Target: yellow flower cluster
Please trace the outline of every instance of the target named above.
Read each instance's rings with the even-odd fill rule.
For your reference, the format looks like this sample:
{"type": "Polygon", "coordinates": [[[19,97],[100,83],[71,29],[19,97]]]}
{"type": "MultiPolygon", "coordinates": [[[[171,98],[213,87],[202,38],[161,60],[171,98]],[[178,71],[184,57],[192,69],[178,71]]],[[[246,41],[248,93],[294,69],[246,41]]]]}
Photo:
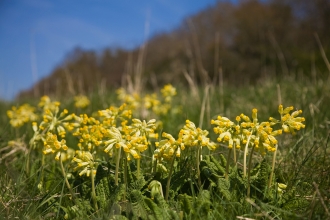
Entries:
{"type": "Polygon", "coordinates": [[[186,123],[184,127],[180,130],[179,134],[179,138],[181,139],[185,146],[195,146],[208,147],[209,150],[215,150],[216,148],[216,144],[210,140],[207,136],[210,133],[206,130],[203,130],[199,128],[196,128],[195,124],[192,122],[186,119],[186,123]]]}
{"type": "Polygon", "coordinates": [[[79,141],[78,145],[79,149],[83,151],[84,150],[93,152],[95,149],[95,147],[97,147],[101,145],[104,137],[107,131],[106,130],[98,120],[92,117],[89,117],[85,114],[80,116],[81,120],[81,124],[73,134],[73,136],[79,137],[79,141]]]}
{"type": "MultiPolygon", "coordinates": [[[[122,156],[121,151],[127,160],[137,159],[139,165],[142,154],[151,144],[151,139],[158,140],[158,135],[155,131],[157,127],[155,118],[148,121],[132,118],[132,111],[142,106],[146,109],[151,109],[156,114],[166,114],[171,107],[172,97],[176,96],[176,89],[170,85],[166,85],[161,91],[163,102],[158,99],[157,94],[148,95],[144,96],[144,105],[141,104],[140,98],[137,94],[129,95],[123,88],[117,91],[120,99],[126,103],[118,107],[111,106],[107,109],[98,111],[94,116],[69,114],[66,109],[60,111],[60,103],[52,101],[48,96],[43,96],[38,104],[41,116],[38,120],[35,107],[26,104],[8,111],[7,114],[13,127],[19,127],[28,122],[32,122],[32,127],[34,134],[30,141],[30,146],[37,150],[38,146],[43,146],[42,154],[55,154],[55,159],[69,160],[72,156],[73,149],[79,149],[71,162],[76,164],[75,171],[79,171],[79,175],[89,175],[96,172],[97,162],[102,156],[100,154],[106,153],[111,157],[115,156],[118,162],[122,156]],[[67,147],[65,138],[71,134],[78,140],[77,146],[67,147]]],[[[296,131],[306,127],[303,123],[305,119],[299,116],[302,112],[301,110],[293,111],[293,107],[284,108],[281,104],[278,110],[281,116],[280,120],[269,117],[269,121],[258,122],[257,109],[253,109],[251,118],[243,114],[236,117],[236,123],[225,117],[219,116],[210,123],[215,126],[213,130],[218,136],[216,141],[225,143],[231,148],[240,149],[242,145],[252,148],[262,155],[276,150],[277,144],[276,137],[284,132],[295,134],[296,131]],[[279,129],[273,130],[277,124],[279,129]]],[[[186,120],[185,124],[178,134],[177,140],[169,133],[163,132],[161,140],[155,142],[156,148],[153,155],[159,162],[179,157],[186,148],[197,148],[197,156],[202,148],[206,147],[210,150],[214,150],[219,146],[208,137],[209,132],[197,127],[191,120],[186,120]]],[[[74,100],[81,102],[78,106],[82,107],[87,105],[86,97],[79,97],[74,100]]]]}
{"type": "Polygon", "coordinates": [[[97,168],[97,164],[94,160],[93,155],[88,151],[76,151],[76,154],[72,161],[74,164],[75,162],[77,166],[72,170],[77,171],[79,171],[79,176],[85,175],[89,177],[91,173],[92,172],[94,176],[95,176],[97,168]]]}
{"type": "Polygon", "coordinates": [[[300,130],[301,128],[305,128],[305,126],[302,122],[306,121],[304,117],[296,117],[300,114],[302,114],[302,110],[298,110],[293,112],[290,114],[290,110],[291,112],[294,108],[292,106],[284,109],[282,105],[280,105],[278,110],[281,116],[281,120],[282,126],[284,132],[289,133],[295,134],[295,130],[300,130]]]}
{"type": "Polygon", "coordinates": [[[118,99],[122,101],[122,103],[128,104],[127,105],[131,108],[129,109],[135,110],[139,108],[140,106],[140,96],[136,93],[131,94],[127,93],[125,89],[123,88],[121,88],[116,91],[118,96],[118,99]]]}
{"type": "Polygon", "coordinates": [[[59,160],[61,155],[61,152],[64,151],[68,150],[65,139],[62,139],[60,142],[57,138],[57,135],[49,132],[46,135],[44,143],[44,148],[43,153],[46,154],[52,153],[56,153],[55,160],[59,160]]]}
{"type": "Polygon", "coordinates": [[[107,127],[116,126],[117,126],[117,121],[120,120],[124,123],[121,124],[126,124],[128,119],[130,119],[132,116],[132,110],[127,108],[130,106],[128,106],[124,103],[119,107],[118,108],[113,106],[107,109],[98,111],[98,115],[101,119],[103,125],[107,127]]]}
{"type": "Polygon", "coordinates": [[[77,96],[74,97],[75,103],[75,107],[80,108],[86,108],[89,104],[90,106],[90,101],[87,96],[81,95],[77,96]]]}
{"type": "Polygon", "coordinates": [[[172,100],[175,95],[176,97],[177,91],[176,93],[176,88],[171,85],[172,84],[166,84],[161,90],[162,97],[163,101],[158,101],[157,103],[158,97],[156,96],[154,96],[153,106],[152,107],[152,111],[157,115],[164,115],[168,114],[169,111],[174,109],[172,105],[172,100]]]}
{"type": "Polygon", "coordinates": [[[217,146],[214,142],[210,141],[210,140],[207,136],[209,132],[196,127],[194,123],[186,119],[186,124],[179,132],[178,138],[177,140],[170,134],[163,132],[161,137],[167,138],[155,143],[157,147],[154,153],[154,157],[157,159],[171,159],[176,152],[176,157],[180,157],[182,151],[187,147],[195,147],[193,146],[202,147],[207,147],[211,150],[215,150],[217,146]]]}
{"type": "Polygon", "coordinates": [[[51,101],[47,95],[41,98],[39,105],[42,109],[42,120],[39,126],[36,121],[32,123],[32,127],[34,135],[29,143],[35,148],[42,142],[44,147],[43,152],[45,154],[56,153],[55,160],[71,158],[72,149],[66,146],[65,138],[68,131],[75,137],[78,138],[77,146],[79,150],[72,161],[79,163],[75,170],[80,170],[80,175],[89,175],[91,168],[95,165],[94,160],[99,158],[99,152],[105,152],[112,156],[113,152],[113,146],[116,149],[121,148],[128,160],[141,158],[141,152],[145,151],[151,143],[149,139],[157,139],[159,134],[155,133],[156,121],[154,118],[148,122],[137,119],[130,119],[132,116],[132,110],[128,109],[128,105],[124,104],[117,108],[113,106],[107,109],[98,111],[95,117],[91,117],[86,114],[78,116],[74,114],[69,114],[67,110],[60,111],[60,103],[51,101]],[[59,137],[63,138],[60,140],[56,139],[59,137]]]}
{"type": "Polygon", "coordinates": [[[66,133],[66,129],[63,127],[69,126],[69,121],[71,121],[75,116],[74,114],[68,115],[68,112],[65,108],[59,115],[59,108],[57,105],[53,112],[50,108],[45,110],[43,116],[43,120],[40,124],[39,127],[42,131],[43,130],[54,132],[56,131],[62,138],[64,138],[66,133]]]}
{"type": "Polygon", "coordinates": [[[172,108],[173,110],[172,103],[172,98],[177,94],[176,90],[177,89],[170,84],[166,84],[161,90],[161,94],[162,94],[161,98],[158,97],[156,93],[151,94],[147,94],[143,97],[142,98],[137,94],[136,93],[130,94],[126,92],[124,88],[121,88],[117,90],[118,97],[122,102],[127,104],[131,110],[135,110],[140,109],[142,113],[143,112],[147,110],[151,110],[154,114],[159,115],[166,115],[172,108]]]}
{"type": "Polygon", "coordinates": [[[7,111],[7,115],[10,119],[10,124],[14,127],[20,127],[26,123],[37,120],[38,118],[38,117],[35,113],[35,108],[31,106],[28,104],[24,104],[18,107],[13,106],[12,109],[7,111]]]}
{"type": "Polygon", "coordinates": [[[161,103],[158,98],[156,93],[152,93],[154,94],[147,94],[144,98],[144,107],[147,109],[151,109],[155,112],[159,111],[158,108],[161,104],[161,103]]]}
{"type": "Polygon", "coordinates": [[[32,128],[34,132],[33,136],[30,140],[30,144],[34,149],[38,147],[40,143],[43,147],[43,153],[46,154],[56,153],[55,159],[58,160],[63,152],[65,152],[69,149],[66,145],[66,140],[64,139],[67,131],[72,131],[76,128],[80,126],[80,118],[74,114],[68,114],[68,112],[65,108],[61,113],[59,107],[61,103],[52,101],[48,96],[43,96],[39,102],[38,107],[42,108],[41,116],[42,120],[39,126],[36,121],[32,122],[32,128]],[[58,140],[58,136],[62,138],[62,140],[58,140]]]}
{"type": "Polygon", "coordinates": [[[138,119],[132,119],[132,125],[128,126],[123,126],[120,131],[120,128],[112,127],[108,130],[109,134],[108,135],[108,140],[104,141],[105,149],[103,150],[111,156],[112,156],[114,147],[117,149],[122,148],[125,153],[127,160],[131,160],[132,156],[135,159],[141,159],[141,152],[146,151],[150,143],[148,139],[153,138],[158,138],[158,134],[154,133],[156,127],[155,122],[157,120],[153,119],[147,122],[146,121],[142,121],[138,119]]]}
{"type": "Polygon", "coordinates": [[[177,94],[176,90],[177,89],[170,84],[168,84],[164,86],[161,90],[162,96],[164,97],[165,101],[165,102],[170,103],[172,101],[172,97],[173,97],[177,94]]]}
{"type": "Polygon", "coordinates": [[[294,133],[294,131],[306,127],[302,123],[305,119],[302,117],[295,117],[302,113],[301,110],[293,112],[290,116],[289,112],[294,109],[292,107],[288,107],[283,110],[283,106],[281,104],[279,107],[279,112],[281,116],[281,121],[275,119],[271,117],[268,121],[259,123],[257,116],[257,109],[252,109],[252,120],[246,115],[242,114],[236,117],[236,124],[228,119],[229,118],[218,116],[216,120],[212,120],[211,124],[215,125],[213,130],[218,136],[217,141],[227,143],[229,148],[233,148],[234,146],[238,149],[241,149],[241,144],[246,145],[247,143],[249,147],[254,147],[256,151],[262,155],[266,155],[266,151],[273,152],[276,150],[277,140],[275,137],[283,133],[281,131],[294,133]],[[280,123],[282,124],[282,129],[273,130],[273,126],[280,123]]]}
{"type": "Polygon", "coordinates": [[[172,158],[174,154],[175,153],[176,153],[175,157],[180,157],[181,153],[181,150],[184,150],[185,148],[184,144],[183,144],[181,139],[175,140],[175,139],[172,135],[165,132],[163,132],[162,135],[163,138],[167,138],[155,143],[157,147],[157,148],[154,153],[154,158],[161,160],[161,159],[165,159],[167,160],[172,158]]]}

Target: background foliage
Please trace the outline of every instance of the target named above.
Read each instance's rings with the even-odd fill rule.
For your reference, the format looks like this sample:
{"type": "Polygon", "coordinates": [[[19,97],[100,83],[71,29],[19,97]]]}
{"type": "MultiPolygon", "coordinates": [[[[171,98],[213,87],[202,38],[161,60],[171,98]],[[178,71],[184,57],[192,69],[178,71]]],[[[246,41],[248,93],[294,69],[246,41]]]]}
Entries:
{"type": "Polygon", "coordinates": [[[85,50],[81,48],[75,48],[63,60],[62,64],[55,68],[50,75],[42,80],[29,90],[21,93],[18,97],[49,94],[60,95],[81,93],[99,89],[118,87],[135,73],[144,75],[147,87],[156,89],[165,83],[174,83],[186,81],[184,73],[188,74],[200,84],[222,80],[232,85],[246,85],[260,81],[270,76],[280,78],[289,74],[298,79],[302,76],[306,76],[311,80],[327,78],[327,67],[320,52],[320,43],[329,58],[329,50],[330,2],[326,0],[274,0],[264,1],[250,0],[248,1],[239,1],[235,4],[228,1],[220,1],[215,5],[185,19],[180,26],[170,32],[160,33],[150,38],[143,47],[128,51],[120,48],[105,48],[100,51],[85,50]],[[220,71],[223,72],[222,77],[218,76],[220,71]]]}

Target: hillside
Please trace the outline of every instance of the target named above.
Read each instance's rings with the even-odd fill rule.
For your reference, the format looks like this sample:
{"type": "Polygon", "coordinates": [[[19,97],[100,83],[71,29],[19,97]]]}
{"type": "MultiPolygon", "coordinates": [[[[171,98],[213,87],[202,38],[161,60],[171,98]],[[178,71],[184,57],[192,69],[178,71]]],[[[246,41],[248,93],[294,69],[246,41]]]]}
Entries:
{"type": "Polygon", "coordinates": [[[61,96],[67,94],[85,93],[97,89],[114,88],[129,82],[137,76],[144,75],[145,83],[150,89],[169,82],[176,84],[186,81],[184,73],[201,84],[219,81],[219,69],[223,72],[223,79],[226,83],[240,85],[254,83],[268,77],[279,77],[290,74],[297,78],[304,74],[312,79],[316,77],[323,78],[328,77],[328,71],[320,50],[324,50],[326,55],[330,55],[329,47],[330,43],[329,35],[330,19],[330,1],[326,0],[311,1],[305,0],[274,0],[272,1],[241,1],[237,4],[224,1],[220,1],[215,5],[185,19],[180,26],[170,32],[157,34],[151,37],[144,45],[131,51],[118,48],[105,48],[101,51],[89,51],[79,48],[73,49],[53,71],[45,78],[41,80],[32,88],[19,94],[18,98],[34,96],[40,96],[44,94],[61,96]]]}

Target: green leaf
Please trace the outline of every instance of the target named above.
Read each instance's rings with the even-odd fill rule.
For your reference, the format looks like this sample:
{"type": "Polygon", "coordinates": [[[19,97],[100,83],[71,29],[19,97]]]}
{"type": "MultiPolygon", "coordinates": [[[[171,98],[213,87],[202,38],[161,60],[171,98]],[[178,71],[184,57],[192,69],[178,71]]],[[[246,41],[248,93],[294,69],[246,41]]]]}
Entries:
{"type": "Polygon", "coordinates": [[[180,194],[178,197],[179,202],[180,200],[181,209],[184,213],[189,214],[192,209],[192,197],[186,194],[180,194]]]}
{"type": "Polygon", "coordinates": [[[217,188],[223,197],[228,201],[232,200],[231,199],[230,184],[229,180],[228,180],[224,178],[219,178],[217,184],[217,188]]]}
{"type": "Polygon", "coordinates": [[[153,217],[157,220],[163,220],[164,218],[163,219],[163,214],[162,209],[158,207],[156,203],[154,203],[151,199],[144,197],[144,201],[145,203],[152,212],[153,213],[153,217]]]}

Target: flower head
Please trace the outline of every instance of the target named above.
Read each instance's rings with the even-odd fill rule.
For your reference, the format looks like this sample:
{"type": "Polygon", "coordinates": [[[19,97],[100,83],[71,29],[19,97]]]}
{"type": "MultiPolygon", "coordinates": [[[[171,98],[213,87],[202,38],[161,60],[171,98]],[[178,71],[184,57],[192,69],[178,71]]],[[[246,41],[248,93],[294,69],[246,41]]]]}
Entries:
{"type": "Polygon", "coordinates": [[[60,103],[55,103],[55,107],[53,108],[48,108],[44,109],[43,116],[42,114],[43,120],[39,126],[40,130],[49,132],[56,133],[63,138],[65,137],[67,129],[68,130],[70,131],[79,126],[79,123],[76,122],[81,120],[81,119],[74,114],[68,114],[68,110],[64,109],[61,113],[59,107],[60,103]]]}
{"type": "Polygon", "coordinates": [[[186,125],[180,130],[179,135],[179,139],[182,140],[183,144],[186,146],[198,146],[207,147],[211,150],[213,150],[216,148],[216,144],[210,140],[207,136],[209,132],[207,130],[203,130],[199,128],[196,128],[195,124],[189,120],[186,120],[186,125]]]}
{"type": "Polygon", "coordinates": [[[279,107],[279,112],[281,116],[281,120],[278,120],[271,117],[270,116],[269,121],[263,122],[258,122],[257,112],[259,112],[254,108],[252,111],[252,120],[247,115],[241,114],[236,117],[237,124],[224,117],[218,116],[216,120],[212,120],[210,123],[217,126],[213,129],[215,133],[219,135],[217,139],[218,142],[223,142],[228,143],[228,147],[232,148],[234,144],[239,150],[241,144],[248,144],[249,147],[255,147],[255,151],[260,153],[261,155],[265,155],[267,151],[270,152],[274,152],[276,148],[278,142],[275,136],[282,134],[282,131],[286,132],[290,132],[294,134],[294,131],[306,127],[302,123],[305,119],[302,117],[296,117],[303,112],[301,110],[293,112],[290,116],[289,112],[293,110],[293,107],[284,108],[281,104],[279,107]],[[282,129],[280,129],[273,131],[273,126],[277,124],[282,124],[282,129]]]}
{"type": "Polygon", "coordinates": [[[184,144],[180,141],[182,140],[175,140],[173,136],[170,134],[163,132],[162,135],[163,138],[166,138],[158,142],[156,142],[156,147],[157,147],[154,153],[154,157],[158,159],[165,159],[169,160],[170,159],[174,157],[172,156],[180,157],[181,150],[183,150],[185,149],[184,144]],[[175,151],[177,153],[174,155],[175,151]]]}
{"type": "Polygon", "coordinates": [[[12,109],[7,111],[7,115],[10,119],[10,124],[14,127],[20,127],[26,123],[30,121],[34,121],[38,119],[38,116],[34,113],[36,109],[28,104],[24,104],[19,107],[12,107],[12,109]]]}
{"type": "Polygon", "coordinates": [[[57,135],[56,135],[49,132],[46,135],[44,143],[44,148],[43,153],[46,154],[52,153],[56,153],[55,159],[58,160],[60,159],[61,153],[62,152],[68,150],[68,148],[66,144],[66,142],[63,138],[60,142],[57,138],[57,135]]]}
{"type": "Polygon", "coordinates": [[[118,95],[118,99],[122,101],[122,103],[126,103],[129,109],[134,110],[139,108],[140,106],[140,98],[139,94],[135,93],[130,94],[123,88],[121,88],[116,91],[116,92],[118,95]]]}
{"type": "Polygon", "coordinates": [[[79,176],[85,175],[89,177],[92,171],[94,175],[96,174],[97,166],[97,162],[95,162],[92,154],[88,151],[76,151],[76,155],[75,156],[72,160],[72,163],[76,163],[76,165],[78,166],[74,167],[74,171],[79,171],[79,176]]]}
{"type": "Polygon", "coordinates": [[[168,84],[164,86],[161,90],[162,95],[165,99],[165,102],[170,102],[172,101],[172,97],[173,97],[177,94],[176,90],[177,89],[170,84],[168,84]]]}
{"type": "Polygon", "coordinates": [[[61,104],[57,101],[50,101],[52,100],[48,97],[50,96],[42,96],[38,105],[39,107],[43,108],[44,112],[47,108],[48,109],[51,111],[55,111],[58,107],[61,104]]]}
{"type": "Polygon", "coordinates": [[[293,109],[293,107],[288,107],[284,109],[282,105],[280,105],[279,108],[279,112],[281,116],[281,118],[282,128],[284,132],[293,134],[297,133],[295,131],[305,127],[306,126],[302,123],[306,120],[305,119],[304,117],[296,117],[301,114],[302,114],[302,110],[297,110],[293,112],[290,115],[290,113],[293,109]]]}
{"type": "Polygon", "coordinates": [[[132,114],[132,110],[128,109],[128,107],[126,104],[122,104],[119,108],[112,106],[107,109],[98,111],[98,114],[104,126],[109,127],[116,126],[118,120],[122,121],[122,122],[127,120],[131,118],[132,114]]]}
{"type": "Polygon", "coordinates": [[[75,103],[75,107],[80,108],[86,108],[90,103],[90,101],[87,96],[81,95],[77,96],[74,97],[75,103]]]}

